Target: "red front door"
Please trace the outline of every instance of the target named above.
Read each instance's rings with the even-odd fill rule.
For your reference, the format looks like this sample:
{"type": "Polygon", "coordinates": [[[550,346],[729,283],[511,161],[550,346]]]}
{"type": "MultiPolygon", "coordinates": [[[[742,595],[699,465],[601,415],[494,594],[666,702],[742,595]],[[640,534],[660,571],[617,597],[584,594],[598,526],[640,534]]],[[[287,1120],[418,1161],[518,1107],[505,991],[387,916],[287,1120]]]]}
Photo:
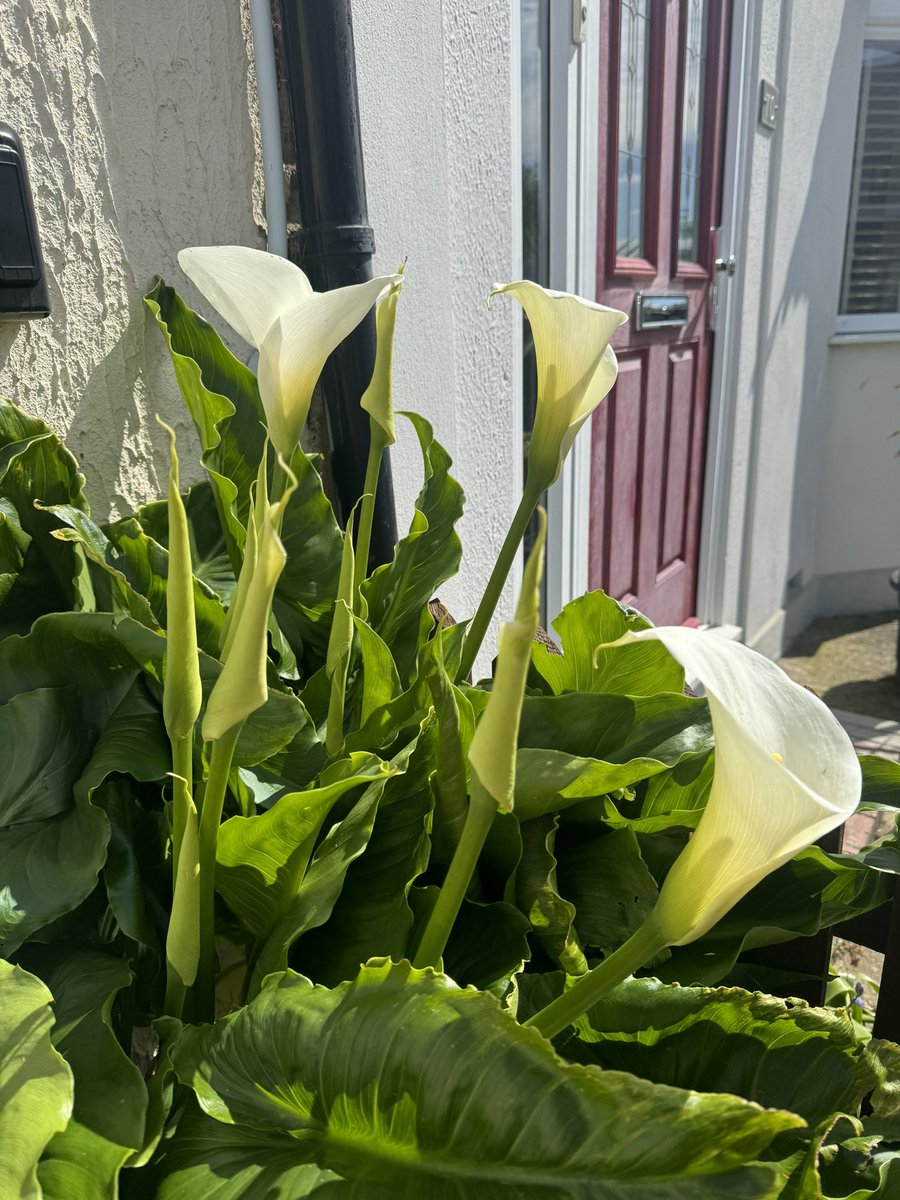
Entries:
{"type": "Polygon", "coordinates": [[[618,383],[593,420],[589,583],[642,610],[657,624],[681,623],[694,615],[712,340],[711,309],[720,200],[728,5],[721,0],[602,0],[600,158],[597,300],[628,312],[630,320],[612,340],[619,362],[618,383]]]}

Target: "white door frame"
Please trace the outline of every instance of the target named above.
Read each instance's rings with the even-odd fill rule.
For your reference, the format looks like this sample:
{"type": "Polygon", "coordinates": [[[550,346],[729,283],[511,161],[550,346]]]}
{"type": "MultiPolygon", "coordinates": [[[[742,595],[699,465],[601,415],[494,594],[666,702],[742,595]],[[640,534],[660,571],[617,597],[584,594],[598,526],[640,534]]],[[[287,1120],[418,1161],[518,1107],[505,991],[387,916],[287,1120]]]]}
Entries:
{"type": "MultiPolygon", "coordinates": [[[[706,465],[698,564],[697,617],[706,625],[730,625],[736,614],[726,610],[725,590],[729,515],[732,502],[732,457],[741,313],[741,265],[745,259],[749,178],[756,121],[761,0],[734,0],[730,40],[720,257],[736,257],[735,276],[719,275],[717,329],[714,341],[709,406],[706,465]]],[[[597,132],[599,117],[599,4],[590,0],[585,43],[575,46],[567,20],[569,5],[553,6],[550,57],[550,286],[595,299],[598,177],[597,132]]],[[[591,427],[589,421],[576,441],[559,478],[550,493],[548,519],[547,607],[549,620],[588,587],[591,427]]]]}
{"type": "MultiPolygon", "coordinates": [[[[588,14],[583,43],[573,41],[574,5],[552,0],[549,63],[550,120],[549,287],[595,299],[596,280],[597,182],[597,131],[599,115],[599,6],[596,0],[587,0],[588,14]]],[[[547,619],[551,621],[568,602],[587,590],[591,437],[589,421],[574,443],[558,479],[548,495],[547,619]]]]}

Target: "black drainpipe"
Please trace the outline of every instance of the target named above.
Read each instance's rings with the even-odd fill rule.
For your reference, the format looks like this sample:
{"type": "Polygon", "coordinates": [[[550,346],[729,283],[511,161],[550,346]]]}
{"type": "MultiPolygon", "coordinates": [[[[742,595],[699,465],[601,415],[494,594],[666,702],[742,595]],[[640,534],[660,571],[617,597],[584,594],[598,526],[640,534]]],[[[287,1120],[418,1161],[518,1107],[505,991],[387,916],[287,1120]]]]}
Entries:
{"type": "MultiPolygon", "coordinates": [[[[317,292],[372,279],[373,232],[368,222],[350,0],[281,0],[285,65],[293,120],[301,230],[289,240],[289,256],[303,268],[317,292]]],[[[373,311],[331,356],[322,375],[322,387],[330,419],[333,442],[332,469],[338,498],[344,519],[362,493],[369,445],[369,419],[358,403],[371,378],[375,353],[375,320],[373,311]]],[[[386,451],[382,462],[372,536],[370,562],[376,566],[391,559],[397,535],[390,460],[386,451]]]]}

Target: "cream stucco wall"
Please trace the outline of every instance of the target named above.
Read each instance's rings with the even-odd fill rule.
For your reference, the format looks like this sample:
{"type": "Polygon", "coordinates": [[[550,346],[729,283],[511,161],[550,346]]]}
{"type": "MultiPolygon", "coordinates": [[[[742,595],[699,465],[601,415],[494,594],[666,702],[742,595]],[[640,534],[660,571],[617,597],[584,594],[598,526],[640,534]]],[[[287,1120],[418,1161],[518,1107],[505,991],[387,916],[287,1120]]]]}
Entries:
{"type": "Polygon", "coordinates": [[[96,511],[121,510],[157,494],[165,455],[153,414],[159,412],[187,438],[188,424],[163,343],[141,300],[157,272],[191,294],[176,265],[176,253],[182,246],[223,240],[264,246],[256,218],[261,200],[254,132],[255,95],[246,16],[240,4],[215,0],[43,0],[0,0],[0,117],[18,130],[26,149],[53,309],[48,320],[0,324],[0,391],[62,432],[82,463],[96,511]]]}

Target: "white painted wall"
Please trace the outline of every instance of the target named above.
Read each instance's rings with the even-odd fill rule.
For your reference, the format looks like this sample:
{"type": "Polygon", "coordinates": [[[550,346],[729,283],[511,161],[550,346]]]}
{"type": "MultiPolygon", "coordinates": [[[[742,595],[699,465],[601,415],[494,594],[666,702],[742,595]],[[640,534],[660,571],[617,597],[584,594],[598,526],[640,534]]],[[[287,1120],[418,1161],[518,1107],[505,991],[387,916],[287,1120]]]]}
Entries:
{"type": "MultiPolygon", "coordinates": [[[[742,316],[736,394],[723,621],[743,627],[745,639],[765,652],[778,655],[786,639],[819,613],[878,608],[887,586],[872,592],[859,573],[872,571],[895,552],[898,511],[886,469],[875,467],[863,488],[859,481],[879,452],[874,445],[890,418],[890,399],[886,399],[891,353],[888,347],[864,414],[856,399],[872,360],[828,345],[834,329],[843,256],[866,4],[856,0],[761,0],[756,78],[774,81],[781,91],[777,130],[772,133],[755,126],[747,212],[747,251],[735,280],[742,316]]],[[[896,425],[900,425],[896,392],[892,393],[896,425]]]]}
{"type": "MultiPolygon", "coordinates": [[[[141,299],[158,271],[197,302],[177,268],[176,253],[182,246],[220,241],[264,245],[257,223],[261,198],[255,139],[255,95],[246,16],[241,4],[207,0],[26,0],[0,0],[0,117],[20,132],[27,155],[53,311],[47,320],[0,324],[0,391],[53,426],[80,458],[96,512],[121,511],[158,494],[167,454],[152,414],[160,412],[188,442],[189,424],[163,342],[141,299]]],[[[190,455],[182,451],[182,461],[190,472],[190,455]]]]}
{"type": "MultiPolygon", "coordinates": [[[[442,590],[441,599],[457,617],[472,615],[520,496],[521,422],[514,382],[518,349],[515,304],[499,298],[489,312],[483,302],[494,283],[520,277],[519,248],[514,214],[520,154],[512,98],[517,65],[511,0],[412,4],[407,0],[353,0],[353,20],[370,220],[376,234],[376,270],[389,271],[408,255],[407,276],[397,322],[394,381],[396,406],[425,414],[454,459],[454,473],[465,489],[468,507],[460,528],[465,554],[460,577],[442,590]]],[[[399,523],[405,529],[421,479],[421,464],[414,438],[403,436],[392,454],[399,523]]]]}

